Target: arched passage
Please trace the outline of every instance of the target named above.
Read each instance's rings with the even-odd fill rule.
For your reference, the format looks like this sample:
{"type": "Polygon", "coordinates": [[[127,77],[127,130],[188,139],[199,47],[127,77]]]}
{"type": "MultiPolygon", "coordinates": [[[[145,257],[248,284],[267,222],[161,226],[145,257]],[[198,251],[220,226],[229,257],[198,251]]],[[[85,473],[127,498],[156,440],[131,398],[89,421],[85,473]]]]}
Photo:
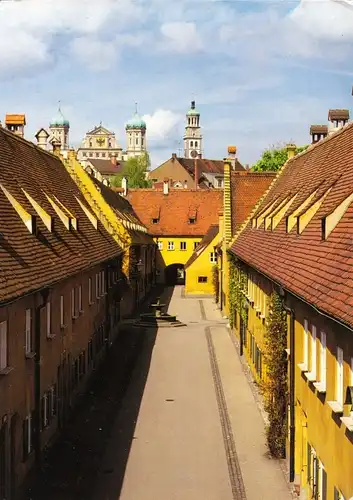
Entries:
{"type": "Polygon", "coordinates": [[[182,264],[174,264],[167,266],[165,269],[165,284],[168,285],[172,286],[177,285],[184,285],[185,283],[185,274],[184,265],[182,264]]]}

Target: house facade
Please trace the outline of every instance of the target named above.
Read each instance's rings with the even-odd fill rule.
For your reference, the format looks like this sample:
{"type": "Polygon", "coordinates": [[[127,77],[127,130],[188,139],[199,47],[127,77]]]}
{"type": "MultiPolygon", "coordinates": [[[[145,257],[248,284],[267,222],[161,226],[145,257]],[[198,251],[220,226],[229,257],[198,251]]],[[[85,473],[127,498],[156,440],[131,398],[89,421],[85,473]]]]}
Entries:
{"type": "Polygon", "coordinates": [[[232,325],[239,338],[241,350],[245,355],[255,377],[262,386],[282,410],[275,423],[270,420],[269,432],[277,436],[288,462],[290,479],[300,499],[350,499],[353,495],[353,477],[350,470],[353,459],[353,336],[353,318],[350,305],[352,274],[351,270],[352,194],[353,163],[351,157],[353,126],[349,124],[317,141],[305,151],[288,160],[231,245],[230,254],[229,312],[232,325]],[[280,386],[273,378],[279,369],[284,376],[285,383],[280,386]],[[268,348],[275,345],[276,361],[268,348]],[[268,393],[269,381],[273,388],[268,393]]]}
{"type": "Polygon", "coordinates": [[[169,183],[165,181],[163,189],[131,189],[127,191],[127,198],[133,207],[136,214],[145,226],[157,245],[156,266],[158,282],[172,284],[185,282],[185,265],[192,255],[195,249],[207,232],[211,224],[218,222],[218,212],[221,208],[222,202],[222,192],[217,190],[212,191],[199,189],[195,190],[186,189],[182,190],[169,188],[169,183]]]}
{"type": "MultiPolygon", "coordinates": [[[[92,372],[99,365],[118,333],[121,318],[132,310],[147,291],[154,264],[152,240],[126,200],[119,197],[119,210],[112,200],[106,201],[102,193],[106,186],[74,182],[81,178],[75,169],[76,161],[69,152],[67,161],[61,158],[59,146],[52,154],[4,129],[0,129],[0,208],[2,215],[0,226],[1,239],[0,250],[1,268],[0,293],[0,496],[5,500],[15,498],[32,465],[41,463],[43,449],[50,445],[66,422],[75,403],[77,394],[83,391],[92,372]]],[[[83,174],[89,177],[78,163],[83,174]]]]}

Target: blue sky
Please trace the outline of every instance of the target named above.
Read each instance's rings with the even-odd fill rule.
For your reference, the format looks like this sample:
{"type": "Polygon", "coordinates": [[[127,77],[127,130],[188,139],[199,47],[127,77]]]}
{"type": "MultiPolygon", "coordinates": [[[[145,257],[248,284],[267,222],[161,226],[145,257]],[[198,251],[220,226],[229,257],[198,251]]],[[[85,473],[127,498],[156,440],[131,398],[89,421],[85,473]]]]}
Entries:
{"type": "Polygon", "coordinates": [[[264,148],[274,144],[293,141],[301,145],[309,141],[308,130],[311,123],[326,123],[328,108],[351,108],[351,89],[353,81],[353,0],[252,1],[248,0],[62,0],[2,0],[0,4],[0,31],[2,35],[2,47],[0,51],[0,114],[2,118],[6,112],[25,112],[27,117],[26,137],[32,140],[38,128],[47,126],[57,107],[57,101],[61,100],[63,113],[71,122],[70,139],[72,146],[77,146],[87,131],[100,122],[115,131],[120,144],[125,147],[124,124],[133,113],[135,100],[148,125],[148,140],[153,167],[181,148],[185,116],[191,100],[195,99],[200,112],[204,138],[204,157],[219,159],[225,156],[228,144],[237,145],[239,160],[245,164],[255,162],[264,148]]]}

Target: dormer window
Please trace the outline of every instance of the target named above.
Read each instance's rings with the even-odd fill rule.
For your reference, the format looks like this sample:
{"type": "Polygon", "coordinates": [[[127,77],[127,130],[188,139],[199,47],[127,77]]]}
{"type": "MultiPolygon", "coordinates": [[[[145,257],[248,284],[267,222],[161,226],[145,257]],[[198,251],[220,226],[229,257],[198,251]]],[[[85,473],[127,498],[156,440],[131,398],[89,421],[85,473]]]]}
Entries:
{"type": "Polygon", "coordinates": [[[158,218],[152,218],[152,224],[156,224],[160,221],[159,220],[158,218]]]}
{"type": "Polygon", "coordinates": [[[195,224],[196,221],[196,217],[189,217],[189,224],[195,224]]]}

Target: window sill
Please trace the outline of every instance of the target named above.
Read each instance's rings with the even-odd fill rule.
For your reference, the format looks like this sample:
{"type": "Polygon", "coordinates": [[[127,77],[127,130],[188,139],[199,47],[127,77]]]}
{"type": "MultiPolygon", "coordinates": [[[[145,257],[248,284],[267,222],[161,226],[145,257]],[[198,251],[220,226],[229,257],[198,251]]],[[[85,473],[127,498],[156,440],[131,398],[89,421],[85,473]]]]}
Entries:
{"type": "Polygon", "coordinates": [[[67,325],[65,324],[61,324],[60,326],[60,330],[63,331],[66,329],[67,329],[67,325]]]}
{"type": "Polygon", "coordinates": [[[322,382],[314,382],[314,384],[313,384],[317,391],[317,392],[322,393],[326,393],[326,384],[325,384],[322,382]]]}
{"type": "Polygon", "coordinates": [[[344,417],[341,417],[340,419],[344,425],[345,425],[349,432],[353,432],[353,416],[348,416],[344,417]]]}
{"type": "Polygon", "coordinates": [[[0,371],[0,376],[7,376],[13,369],[14,371],[14,368],[10,366],[9,366],[5,368],[0,371]]]}
{"type": "Polygon", "coordinates": [[[311,382],[315,382],[316,380],[316,374],[312,372],[305,372],[304,375],[310,383],[311,382]]]}
{"type": "Polygon", "coordinates": [[[327,401],[328,406],[330,407],[333,412],[334,413],[338,414],[343,413],[343,407],[336,401],[327,401]]]}
{"type": "Polygon", "coordinates": [[[91,301],[87,304],[90,306],[94,304],[94,301],[91,301]]]}
{"type": "Polygon", "coordinates": [[[308,368],[306,363],[300,363],[297,365],[302,372],[304,372],[308,371],[308,368]]]}
{"type": "Polygon", "coordinates": [[[79,315],[73,315],[72,318],[72,320],[75,320],[79,318],[79,315]]]}
{"type": "Polygon", "coordinates": [[[25,354],[25,358],[28,359],[33,359],[35,356],[35,352],[28,352],[26,353],[25,354]]]}
{"type": "Polygon", "coordinates": [[[54,334],[47,334],[47,338],[48,340],[52,340],[55,339],[56,335],[54,334]]]}

